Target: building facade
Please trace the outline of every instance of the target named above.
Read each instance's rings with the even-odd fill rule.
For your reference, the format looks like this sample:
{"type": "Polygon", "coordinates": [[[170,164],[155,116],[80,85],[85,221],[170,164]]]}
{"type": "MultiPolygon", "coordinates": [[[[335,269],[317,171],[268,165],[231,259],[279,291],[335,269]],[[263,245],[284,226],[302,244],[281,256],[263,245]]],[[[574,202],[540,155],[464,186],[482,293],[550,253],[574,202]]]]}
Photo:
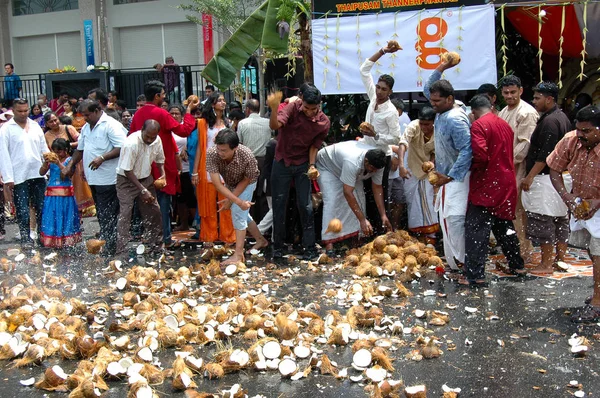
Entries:
{"type": "MultiPolygon", "coordinates": [[[[185,11],[176,8],[183,0],[0,0],[0,64],[10,62],[15,65],[15,71],[18,75],[44,73],[51,69],[59,69],[71,64],[79,71],[85,71],[89,61],[86,52],[93,42],[94,64],[99,65],[105,62],[111,62],[111,67],[116,69],[137,68],[148,68],[157,63],[164,63],[165,57],[172,56],[179,65],[195,65],[204,63],[203,27],[187,20],[185,11]],[[85,23],[93,26],[91,31],[84,28],[85,23]]],[[[215,29],[212,34],[214,53],[225,40],[215,29]]]]}

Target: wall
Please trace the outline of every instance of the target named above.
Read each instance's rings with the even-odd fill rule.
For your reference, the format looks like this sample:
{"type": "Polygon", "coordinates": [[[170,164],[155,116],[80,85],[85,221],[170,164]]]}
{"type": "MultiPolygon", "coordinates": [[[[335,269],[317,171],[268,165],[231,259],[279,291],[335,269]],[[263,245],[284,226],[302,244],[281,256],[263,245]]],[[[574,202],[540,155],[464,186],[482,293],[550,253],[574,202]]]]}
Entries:
{"type": "MultiPolygon", "coordinates": [[[[46,73],[50,67],[64,67],[63,60],[68,60],[80,71],[84,71],[86,66],[83,32],[83,20],[92,19],[94,26],[94,39],[95,63],[99,64],[105,61],[111,61],[114,68],[129,67],[150,67],[155,63],[164,61],[164,55],[173,55],[177,63],[203,63],[203,51],[202,28],[185,19],[185,12],[176,8],[182,0],[161,0],[130,4],[114,5],[112,0],[105,0],[106,30],[108,38],[106,43],[108,59],[103,59],[102,42],[99,42],[97,21],[100,14],[100,0],[79,0],[79,10],[74,10],[12,17],[11,0],[0,0],[0,54],[0,61],[5,62],[13,62],[18,73],[46,73]],[[123,63],[123,51],[122,44],[131,45],[131,40],[139,43],[145,30],[158,42],[147,44],[160,46],[145,57],[127,58],[127,62],[123,63]],[[25,51],[38,53],[58,58],[33,64],[25,51]],[[52,40],[60,48],[52,52],[43,47],[49,45],[52,40]],[[74,35],[79,31],[79,46],[73,45],[74,35]],[[185,32],[185,37],[178,37],[177,32],[185,32]],[[27,62],[27,66],[19,65],[18,60],[27,62]],[[59,45],[65,40],[69,42],[68,46],[59,45]],[[7,42],[3,39],[7,36],[11,38],[7,42]]],[[[215,53],[223,42],[223,38],[215,32],[213,42],[215,53]]]]}

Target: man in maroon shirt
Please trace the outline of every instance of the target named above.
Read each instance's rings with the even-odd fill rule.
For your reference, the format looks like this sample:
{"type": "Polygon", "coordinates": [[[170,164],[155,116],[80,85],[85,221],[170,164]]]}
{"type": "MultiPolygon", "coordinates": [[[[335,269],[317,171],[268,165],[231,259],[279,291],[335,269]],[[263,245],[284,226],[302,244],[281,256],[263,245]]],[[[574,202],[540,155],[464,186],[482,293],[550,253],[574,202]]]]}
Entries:
{"type": "Polygon", "coordinates": [[[311,180],[318,178],[318,173],[315,167],[316,156],[329,130],[330,122],[326,115],[320,110],[321,94],[319,90],[314,87],[307,87],[303,94],[302,100],[291,102],[278,112],[278,107],[281,100],[281,93],[270,94],[267,101],[271,110],[270,123],[271,130],[279,130],[278,140],[271,177],[273,208],[273,257],[279,259],[282,255],[283,241],[286,229],[285,222],[285,211],[291,182],[294,180],[303,233],[302,242],[305,252],[305,258],[312,259],[318,254],[316,250],[313,213],[311,198],[311,180]]]}
{"type": "Polygon", "coordinates": [[[171,199],[176,193],[176,189],[178,173],[176,161],[177,146],[171,133],[184,137],[189,136],[196,126],[196,122],[191,113],[196,107],[192,104],[188,105],[182,124],[178,122],[164,109],[160,107],[165,98],[165,85],[161,82],[154,79],[145,83],[144,92],[147,102],[135,113],[130,126],[130,133],[141,130],[146,120],[152,119],[157,121],[160,125],[159,135],[162,141],[165,158],[164,166],[167,185],[161,190],[157,190],[157,199],[161,208],[162,218],[163,241],[166,248],[173,248],[176,243],[172,241],[171,235],[170,214],[171,199]]]}
{"type": "Polygon", "coordinates": [[[475,120],[471,127],[471,145],[473,153],[471,166],[470,187],[465,225],[465,275],[459,279],[459,283],[465,285],[485,284],[485,264],[487,259],[490,230],[492,230],[501,247],[510,267],[509,272],[519,275],[526,273],[523,260],[520,255],[519,242],[512,221],[515,217],[517,195],[515,171],[513,159],[513,134],[511,126],[492,112],[492,105],[487,95],[481,94],[475,96],[470,103],[475,120]]]}

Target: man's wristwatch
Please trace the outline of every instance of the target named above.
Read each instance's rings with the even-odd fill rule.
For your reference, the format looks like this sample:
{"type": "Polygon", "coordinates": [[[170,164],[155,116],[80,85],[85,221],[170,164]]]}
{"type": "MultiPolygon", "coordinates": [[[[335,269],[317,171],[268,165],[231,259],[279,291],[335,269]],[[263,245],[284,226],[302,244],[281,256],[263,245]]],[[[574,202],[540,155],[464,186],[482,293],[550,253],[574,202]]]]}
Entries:
{"type": "Polygon", "coordinates": [[[149,193],[148,189],[145,188],[141,190],[142,195],[143,194],[147,192],[149,193]]]}
{"type": "Polygon", "coordinates": [[[375,140],[379,140],[379,135],[377,132],[374,137],[375,140]]]}

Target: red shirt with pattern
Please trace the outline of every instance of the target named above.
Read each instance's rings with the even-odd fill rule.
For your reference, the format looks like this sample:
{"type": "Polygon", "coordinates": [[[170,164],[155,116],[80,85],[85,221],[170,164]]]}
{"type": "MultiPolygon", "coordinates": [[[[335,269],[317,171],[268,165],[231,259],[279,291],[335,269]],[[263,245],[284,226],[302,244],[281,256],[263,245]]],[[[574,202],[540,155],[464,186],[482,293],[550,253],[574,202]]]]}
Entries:
{"type": "Polygon", "coordinates": [[[218,173],[222,176],[227,188],[233,190],[243,179],[248,178],[252,184],[257,181],[260,174],[257,161],[250,149],[240,144],[235,150],[232,161],[227,162],[218,155],[216,146],[208,149],[206,157],[206,170],[210,173],[218,173]]]}
{"type": "Polygon", "coordinates": [[[561,173],[565,171],[569,172],[572,178],[572,193],[578,197],[585,199],[600,199],[600,144],[589,150],[581,144],[577,138],[576,131],[571,131],[562,138],[548,157],[547,156],[546,162],[549,168],[561,173]]]}

